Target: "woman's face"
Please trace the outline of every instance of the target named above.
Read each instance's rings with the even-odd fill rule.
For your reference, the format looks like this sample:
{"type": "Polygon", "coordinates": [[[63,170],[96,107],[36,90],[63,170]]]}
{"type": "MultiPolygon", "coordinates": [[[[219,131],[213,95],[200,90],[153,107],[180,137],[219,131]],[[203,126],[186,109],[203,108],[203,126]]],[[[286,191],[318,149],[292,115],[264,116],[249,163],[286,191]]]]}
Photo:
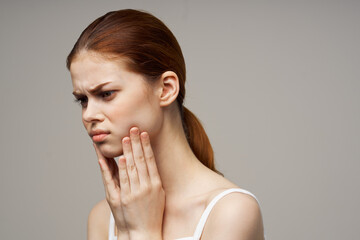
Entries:
{"type": "Polygon", "coordinates": [[[71,65],[70,70],[75,98],[79,100],[82,110],[82,120],[88,134],[91,135],[91,131],[101,130],[106,131],[107,135],[99,135],[92,140],[99,148],[103,155],[110,158],[118,156],[123,154],[122,145],[122,138],[129,135],[129,131],[131,127],[135,126],[139,127],[140,131],[147,131],[150,137],[158,131],[161,125],[161,108],[152,87],[145,82],[142,75],[126,70],[124,62],[107,60],[98,55],[82,52],[73,61],[71,65]]]}

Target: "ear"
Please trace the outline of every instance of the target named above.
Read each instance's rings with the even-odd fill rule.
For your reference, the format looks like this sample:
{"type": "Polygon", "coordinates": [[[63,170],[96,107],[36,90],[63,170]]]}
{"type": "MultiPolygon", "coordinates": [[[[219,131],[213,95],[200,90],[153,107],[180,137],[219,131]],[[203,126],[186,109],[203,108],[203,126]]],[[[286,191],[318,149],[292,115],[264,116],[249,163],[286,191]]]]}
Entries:
{"type": "Polygon", "coordinates": [[[159,98],[160,104],[161,107],[168,106],[173,102],[175,101],[178,95],[180,89],[179,88],[179,80],[176,73],[172,71],[166,71],[161,75],[160,82],[160,88],[159,90],[160,94],[159,98]]]}

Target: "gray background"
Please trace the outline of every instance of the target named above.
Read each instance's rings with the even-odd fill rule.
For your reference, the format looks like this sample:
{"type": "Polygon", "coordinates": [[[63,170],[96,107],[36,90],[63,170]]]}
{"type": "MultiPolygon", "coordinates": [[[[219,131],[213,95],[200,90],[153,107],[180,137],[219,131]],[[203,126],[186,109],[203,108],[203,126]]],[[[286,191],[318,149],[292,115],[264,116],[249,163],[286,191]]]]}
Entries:
{"type": "Polygon", "coordinates": [[[0,8],[0,104],[1,108],[0,215],[0,239],[85,239],[87,216],[94,204],[105,197],[97,160],[89,138],[81,122],[81,110],[73,101],[70,75],[65,66],[65,59],[82,30],[96,18],[112,10],[131,8],[147,10],[164,21],[176,36],[183,50],[188,69],[186,106],[201,119],[214,147],[217,165],[227,178],[255,194],[260,200],[268,239],[358,239],[359,220],[360,146],[359,41],[360,1],[140,1],[2,1],[0,8]]]}

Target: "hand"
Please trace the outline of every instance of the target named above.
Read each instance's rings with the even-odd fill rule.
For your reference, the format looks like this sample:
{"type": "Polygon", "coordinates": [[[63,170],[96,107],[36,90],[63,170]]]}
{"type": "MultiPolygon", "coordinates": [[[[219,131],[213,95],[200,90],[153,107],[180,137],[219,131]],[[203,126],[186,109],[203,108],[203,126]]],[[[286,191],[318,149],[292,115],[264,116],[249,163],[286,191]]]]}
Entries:
{"type": "Polygon", "coordinates": [[[117,164],[114,158],[108,158],[104,157],[100,151],[94,143],[93,144],[98,158],[98,162],[100,166],[102,175],[102,179],[105,187],[106,199],[110,207],[113,214],[118,231],[117,232],[117,240],[130,240],[129,232],[126,226],[126,222],[123,213],[122,207],[120,203],[121,202],[119,197],[120,193],[119,177],[119,173],[117,164]],[[115,203],[119,204],[110,204],[110,202],[115,203]]]}
{"type": "Polygon", "coordinates": [[[139,134],[139,129],[135,127],[130,130],[130,138],[126,137],[122,140],[124,155],[119,157],[118,172],[118,180],[116,177],[107,165],[107,163],[99,158],[99,163],[101,167],[108,201],[114,215],[115,221],[119,229],[126,227],[129,234],[130,239],[161,239],[163,215],[165,203],[165,195],[157,168],[150,142],[149,135],[145,132],[139,134]]]}

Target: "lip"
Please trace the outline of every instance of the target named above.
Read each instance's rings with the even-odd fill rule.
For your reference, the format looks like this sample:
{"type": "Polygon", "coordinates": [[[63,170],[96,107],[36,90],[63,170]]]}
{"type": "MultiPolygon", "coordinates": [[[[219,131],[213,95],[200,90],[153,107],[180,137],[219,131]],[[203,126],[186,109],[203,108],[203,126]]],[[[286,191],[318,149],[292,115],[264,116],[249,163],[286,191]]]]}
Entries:
{"type": "Polygon", "coordinates": [[[93,141],[96,142],[100,142],[104,140],[107,136],[108,135],[110,134],[106,133],[103,133],[101,134],[97,134],[92,136],[93,141]]]}
{"type": "Polygon", "coordinates": [[[90,132],[89,134],[92,138],[94,135],[105,134],[109,134],[110,132],[105,130],[99,129],[95,129],[91,131],[90,132]]]}

